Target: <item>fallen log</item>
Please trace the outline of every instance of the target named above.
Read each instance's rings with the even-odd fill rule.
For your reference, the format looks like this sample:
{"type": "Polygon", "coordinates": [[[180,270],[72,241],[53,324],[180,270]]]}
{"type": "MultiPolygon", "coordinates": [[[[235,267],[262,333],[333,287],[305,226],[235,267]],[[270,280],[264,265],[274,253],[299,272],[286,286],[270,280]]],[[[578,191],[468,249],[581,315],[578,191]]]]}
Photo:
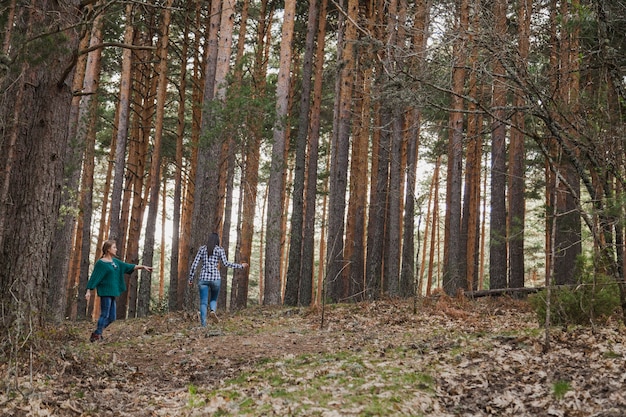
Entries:
{"type": "Polygon", "coordinates": [[[491,296],[512,295],[519,295],[523,294],[525,295],[538,292],[544,289],[546,287],[524,287],[520,288],[512,288],[494,289],[471,291],[465,291],[464,296],[468,298],[475,298],[491,296]]]}

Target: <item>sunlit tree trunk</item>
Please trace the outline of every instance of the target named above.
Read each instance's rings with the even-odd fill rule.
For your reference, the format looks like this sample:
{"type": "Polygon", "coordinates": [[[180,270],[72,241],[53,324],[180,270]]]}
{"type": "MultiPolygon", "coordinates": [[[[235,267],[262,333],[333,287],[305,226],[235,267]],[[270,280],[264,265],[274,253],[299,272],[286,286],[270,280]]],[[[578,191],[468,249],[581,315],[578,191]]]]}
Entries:
{"type": "MultiPolygon", "coordinates": [[[[85,318],[86,307],[85,298],[80,296],[85,294],[87,282],[89,278],[91,243],[91,226],[93,203],[94,164],[97,116],[97,92],[100,74],[102,49],[97,49],[90,52],[87,60],[86,69],[83,85],[83,94],[79,106],[78,122],[76,134],[76,143],[84,148],[84,155],[82,169],[80,200],[80,214],[83,220],[81,243],[81,253],[80,274],[78,292],[79,299],[78,304],[78,318],[85,318]]],[[[90,45],[97,45],[102,43],[102,15],[98,15],[92,29],[90,45]]]]}
{"type": "MultiPolygon", "coordinates": [[[[235,142],[232,136],[234,129],[226,129],[231,131],[230,136],[222,138],[222,151],[220,157],[220,176],[218,196],[218,211],[223,211],[217,221],[218,228],[221,232],[221,245],[228,254],[230,250],[230,237],[233,200],[236,157],[236,151],[235,142]]],[[[230,65],[235,12],[235,2],[231,0],[226,0],[222,7],[218,61],[216,71],[216,98],[225,103],[228,86],[227,75],[230,69],[230,65]]],[[[222,264],[220,271],[221,275],[221,288],[218,299],[218,308],[223,309],[227,308],[227,299],[228,289],[227,280],[229,269],[222,264]]],[[[237,68],[241,65],[236,61],[234,66],[237,68]]],[[[234,258],[239,259],[239,253],[234,258]]]]}
{"type": "MultiPolygon", "coordinates": [[[[365,299],[365,233],[367,208],[368,160],[368,153],[371,121],[371,95],[373,70],[369,61],[373,54],[369,47],[358,55],[363,57],[357,60],[356,66],[360,70],[356,71],[356,78],[354,98],[354,109],[353,136],[350,170],[350,189],[346,229],[345,258],[348,262],[345,273],[348,278],[348,292],[351,301],[360,301],[365,299]]],[[[369,7],[361,12],[366,14],[369,29],[373,28],[373,10],[369,7]]]]}

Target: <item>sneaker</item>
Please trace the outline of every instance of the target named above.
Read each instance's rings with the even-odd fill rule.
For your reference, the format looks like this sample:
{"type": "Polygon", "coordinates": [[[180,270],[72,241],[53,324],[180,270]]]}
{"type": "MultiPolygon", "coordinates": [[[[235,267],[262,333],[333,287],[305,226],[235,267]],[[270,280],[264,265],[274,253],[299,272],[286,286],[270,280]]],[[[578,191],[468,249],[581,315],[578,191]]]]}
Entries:
{"type": "Polygon", "coordinates": [[[219,323],[219,321],[220,321],[215,312],[216,311],[210,311],[209,316],[212,322],[215,323],[219,323]]]}
{"type": "Polygon", "coordinates": [[[98,334],[94,332],[93,332],[90,337],[90,342],[102,341],[102,335],[98,334]]]}

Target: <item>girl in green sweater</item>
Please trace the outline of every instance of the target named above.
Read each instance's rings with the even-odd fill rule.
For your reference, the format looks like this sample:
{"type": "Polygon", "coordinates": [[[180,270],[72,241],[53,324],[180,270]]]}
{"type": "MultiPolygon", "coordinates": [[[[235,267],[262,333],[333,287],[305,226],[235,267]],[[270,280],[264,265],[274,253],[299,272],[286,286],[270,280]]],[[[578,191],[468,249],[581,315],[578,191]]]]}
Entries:
{"type": "Polygon", "coordinates": [[[87,284],[87,290],[85,296],[86,300],[89,301],[92,289],[97,289],[97,294],[100,298],[100,306],[101,312],[97,324],[97,329],[91,334],[90,341],[93,342],[102,339],[103,330],[114,321],[116,320],[116,298],[126,290],[125,274],[131,274],[134,270],[143,269],[150,272],[154,269],[150,266],[129,264],[121,261],[115,257],[117,252],[116,242],[113,240],[106,240],[103,245],[101,258],[95,264],[90,278],[87,284]]]}

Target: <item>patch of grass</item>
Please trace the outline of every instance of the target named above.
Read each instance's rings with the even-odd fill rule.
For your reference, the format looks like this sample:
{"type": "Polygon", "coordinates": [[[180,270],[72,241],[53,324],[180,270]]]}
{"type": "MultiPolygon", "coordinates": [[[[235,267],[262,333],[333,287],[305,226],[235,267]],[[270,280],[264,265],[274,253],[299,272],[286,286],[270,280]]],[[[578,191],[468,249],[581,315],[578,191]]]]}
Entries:
{"type": "Polygon", "coordinates": [[[613,351],[606,351],[601,355],[605,358],[610,359],[621,359],[622,357],[622,355],[613,351]]]}
{"type": "Polygon", "coordinates": [[[552,389],[554,397],[559,400],[563,398],[567,392],[571,389],[571,384],[567,381],[560,380],[556,382],[553,385],[552,389]]]}
{"type": "Polygon", "coordinates": [[[205,400],[200,396],[198,392],[198,388],[194,385],[192,384],[188,386],[188,390],[189,398],[187,405],[190,408],[196,408],[201,407],[205,405],[205,400]]]}

